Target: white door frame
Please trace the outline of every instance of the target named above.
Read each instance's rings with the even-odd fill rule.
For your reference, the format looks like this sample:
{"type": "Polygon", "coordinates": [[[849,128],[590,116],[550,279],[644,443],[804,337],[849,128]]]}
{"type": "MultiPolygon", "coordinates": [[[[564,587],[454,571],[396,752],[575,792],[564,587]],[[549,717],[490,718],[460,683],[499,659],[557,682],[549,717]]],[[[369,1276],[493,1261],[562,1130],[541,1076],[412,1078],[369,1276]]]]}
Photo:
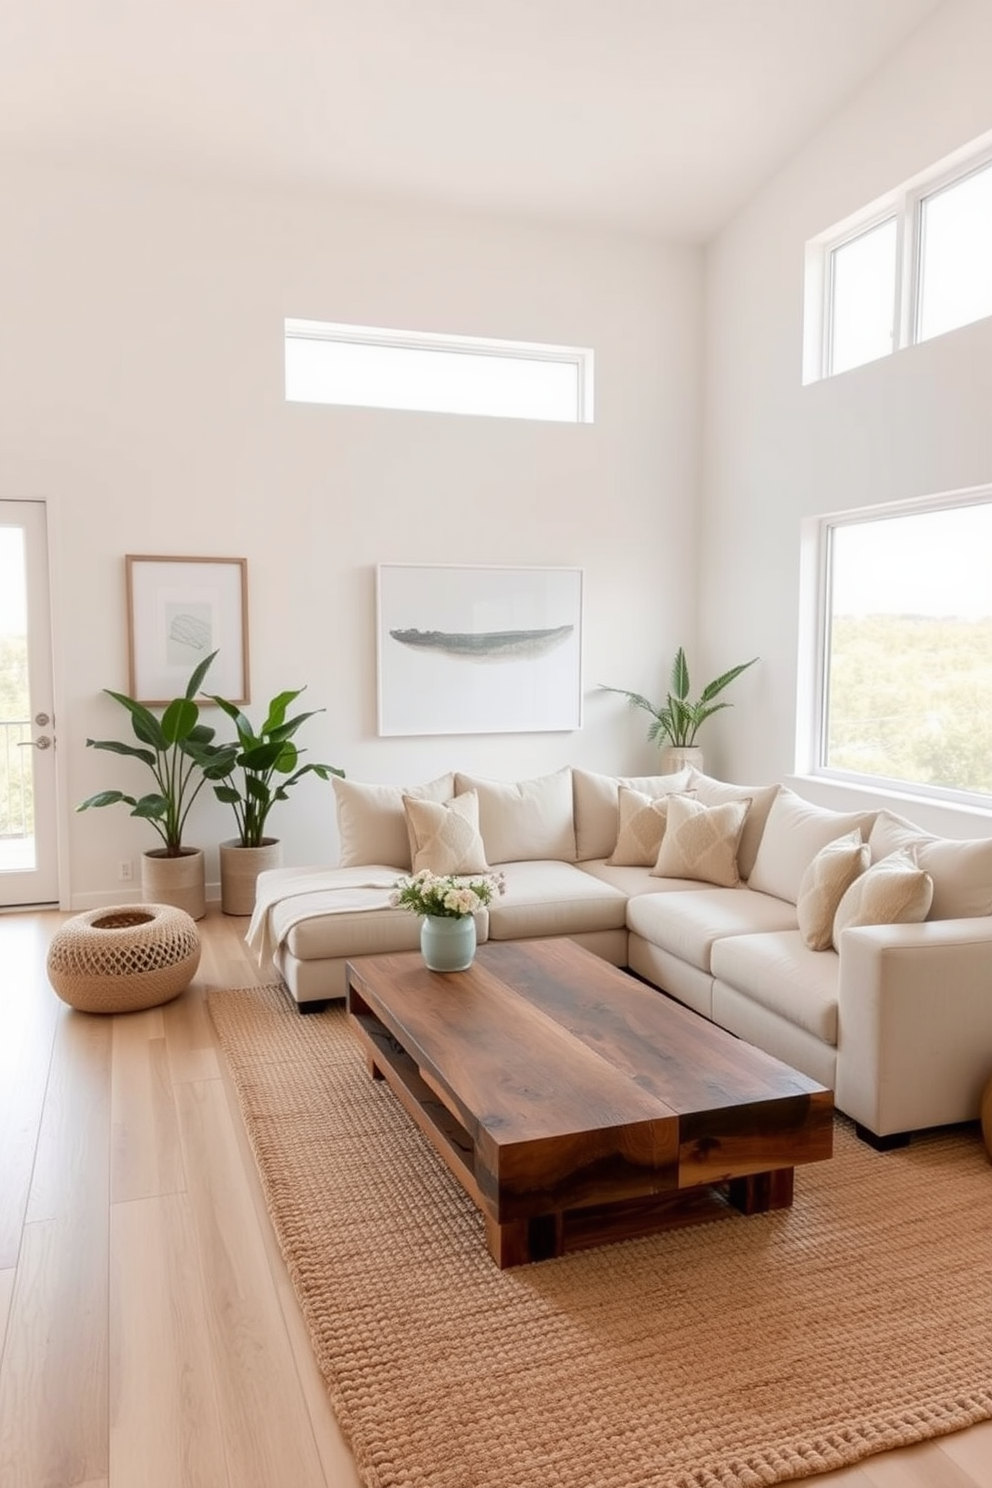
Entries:
{"type": "Polygon", "coordinates": [[[0,502],[10,515],[17,516],[16,508],[31,508],[40,519],[34,535],[45,543],[43,581],[33,592],[33,611],[29,625],[29,666],[32,682],[32,715],[44,710],[53,721],[46,727],[32,726],[34,737],[44,733],[56,740],[56,746],[45,756],[50,790],[42,804],[43,820],[49,843],[46,849],[49,860],[46,876],[31,888],[29,875],[17,876],[0,875],[0,908],[18,908],[19,904],[56,903],[61,910],[69,907],[66,810],[66,751],[68,736],[55,662],[56,595],[52,501],[46,498],[3,495],[0,502]],[[38,611],[41,604],[47,604],[47,614],[38,622],[38,611]]]}

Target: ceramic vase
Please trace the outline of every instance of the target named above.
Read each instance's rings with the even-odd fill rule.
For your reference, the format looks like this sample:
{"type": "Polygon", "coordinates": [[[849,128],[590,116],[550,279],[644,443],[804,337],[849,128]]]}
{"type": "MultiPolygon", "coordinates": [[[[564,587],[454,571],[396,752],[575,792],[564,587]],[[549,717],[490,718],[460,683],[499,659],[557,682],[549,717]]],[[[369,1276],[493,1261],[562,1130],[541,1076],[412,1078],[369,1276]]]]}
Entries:
{"type": "Polygon", "coordinates": [[[675,773],[689,766],[703,772],[703,752],[701,746],[676,746],[668,745],[660,751],[660,768],[662,773],[675,773]]]}
{"type": "Polygon", "coordinates": [[[471,964],[476,950],[476,925],[472,915],[458,917],[426,916],[422,919],[420,936],[423,959],[428,969],[441,972],[452,972],[466,970],[471,964]]]}

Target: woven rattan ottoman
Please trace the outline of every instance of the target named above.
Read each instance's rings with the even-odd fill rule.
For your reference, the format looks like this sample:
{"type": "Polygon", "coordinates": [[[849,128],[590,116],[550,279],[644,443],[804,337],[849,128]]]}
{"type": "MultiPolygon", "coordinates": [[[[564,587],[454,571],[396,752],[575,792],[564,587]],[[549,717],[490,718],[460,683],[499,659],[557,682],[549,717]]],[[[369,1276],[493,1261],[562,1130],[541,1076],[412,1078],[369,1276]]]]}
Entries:
{"type": "Polygon", "coordinates": [[[141,1010],[167,1002],[180,994],[188,986],[198,967],[202,947],[193,918],[184,911],[169,905],[140,904],[89,911],[71,918],[56,931],[49,948],[47,966],[49,980],[60,999],[82,1012],[109,1014],[141,1010]]]}

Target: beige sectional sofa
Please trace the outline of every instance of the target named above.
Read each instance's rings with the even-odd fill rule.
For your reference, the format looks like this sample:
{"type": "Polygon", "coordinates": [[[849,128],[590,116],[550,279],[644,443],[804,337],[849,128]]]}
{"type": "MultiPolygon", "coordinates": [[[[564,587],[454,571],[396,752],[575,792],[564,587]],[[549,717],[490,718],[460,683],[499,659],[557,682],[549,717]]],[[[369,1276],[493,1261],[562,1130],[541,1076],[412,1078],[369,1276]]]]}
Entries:
{"type": "Polygon", "coordinates": [[[506,892],[478,917],[479,940],[569,936],[835,1091],[836,1105],[878,1141],[922,1128],[978,1118],[982,1090],[992,1073],[992,839],[936,839],[886,810],[841,814],[817,806],[782,786],[734,786],[690,770],[671,776],[613,777],[569,767],[533,781],[503,782],[453,773],[412,789],[334,781],[342,853],[336,869],[286,868],[262,874],[248,942],[275,964],[302,1011],[345,993],[345,961],[358,955],[416,948],[420,921],[388,903],[391,886],[415,865],[451,872],[471,840],[468,865],[486,862],[505,875],[506,892]],[[448,802],[463,796],[455,823],[448,802]]]}

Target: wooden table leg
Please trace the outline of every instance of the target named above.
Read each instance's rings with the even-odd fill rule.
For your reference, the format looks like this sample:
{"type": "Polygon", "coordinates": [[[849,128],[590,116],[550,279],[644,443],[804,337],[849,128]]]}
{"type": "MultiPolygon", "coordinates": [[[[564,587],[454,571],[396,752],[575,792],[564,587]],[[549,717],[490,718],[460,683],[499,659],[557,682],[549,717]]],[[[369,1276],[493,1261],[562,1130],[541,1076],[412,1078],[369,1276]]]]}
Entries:
{"type": "Polygon", "coordinates": [[[485,1221],[487,1246],[498,1267],[503,1269],[563,1255],[563,1218],[561,1214],[552,1213],[500,1224],[486,1214],[485,1221]]]}
{"type": "Polygon", "coordinates": [[[794,1181],[794,1168],[782,1168],[729,1180],[729,1199],[731,1204],[747,1215],[790,1207],[793,1201],[794,1181]]]}

